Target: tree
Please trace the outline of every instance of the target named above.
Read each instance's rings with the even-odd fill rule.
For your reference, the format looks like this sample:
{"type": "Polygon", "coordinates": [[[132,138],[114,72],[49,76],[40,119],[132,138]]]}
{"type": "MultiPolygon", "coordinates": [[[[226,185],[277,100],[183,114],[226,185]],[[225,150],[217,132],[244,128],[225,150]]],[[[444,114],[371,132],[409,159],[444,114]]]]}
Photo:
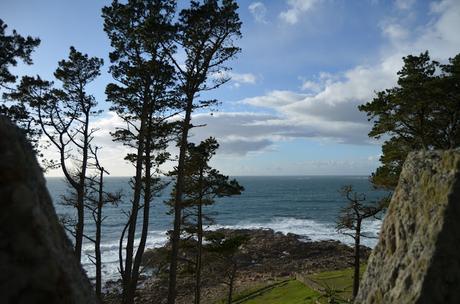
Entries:
{"type": "Polygon", "coordinates": [[[353,298],[355,298],[357,294],[359,286],[360,264],[360,241],[361,237],[369,237],[361,233],[363,221],[368,218],[375,217],[384,209],[383,201],[377,204],[371,205],[365,205],[366,197],[365,193],[360,193],[354,192],[352,185],[342,186],[341,193],[347,199],[348,205],[342,209],[338,217],[336,227],[337,231],[353,238],[354,240],[354,267],[353,290],[353,298]]]}
{"type": "Polygon", "coordinates": [[[100,244],[101,246],[102,234],[102,224],[105,219],[102,212],[105,205],[110,204],[118,204],[122,196],[121,191],[112,193],[104,191],[104,174],[110,174],[101,165],[97,155],[98,148],[91,149],[91,153],[93,160],[92,166],[96,169],[97,174],[89,178],[88,186],[87,201],[86,207],[90,210],[94,223],[96,229],[94,238],[86,236],[84,236],[94,243],[94,248],[95,256],[89,256],[96,269],[95,286],[96,295],[102,303],[102,258],[100,244]]]}
{"type": "Polygon", "coordinates": [[[399,72],[398,86],[377,93],[376,97],[370,102],[359,106],[359,110],[366,112],[369,118],[374,124],[368,136],[380,139],[383,135],[386,140],[382,147],[381,165],[372,175],[371,180],[376,187],[392,189],[397,185],[402,166],[408,153],[414,150],[452,149],[460,146],[460,54],[449,60],[448,64],[443,65],[430,59],[428,51],[417,56],[410,55],[403,58],[404,66],[399,72]]]}
{"type": "Polygon", "coordinates": [[[206,241],[209,242],[206,246],[206,250],[214,254],[220,261],[218,264],[218,271],[225,274],[224,277],[227,279],[222,282],[228,286],[227,304],[232,304],[233,293],[235,280],[237,275],[237,271],[240,266],[239,261],[238,263],[239,258],[238,254],[241,246],[248,242],[250,236],[244,235],[226,236],[220,232],[211,232],[206,237],[206,241]]]}
{"type": "Polygon", "coordinates": [[[214,204],[217,197],[223,197],[241,194],[244,189],[236,180],[229,180],[228,176],[223,175],[217,170],[210,167],[209,162],[219,146],[217,142],[214,138],[209,138],[196,145],[189,142],[185,164],[183,211],[183,224],[184,230],[188,237],[196,237],[196,252],[194,264],[195,280],[195,295],[194,304],[200,304],[201,286],[202,259],[203,243],[203,225],[212,223],[212,218],[203,212],[203,207],[214,204]]]}
{"type": "Polygon", "coordinates": [[[173,30],[171,23],[175,9],[175,0],[131,0],[124,4],[114,0],[111,5],[103,8],[104,29],[111,41],[112,50],[110,57],[112,65],[110,71],[116,83],[109,84],[106,89],[107,99],[113,103],[112,108],[125,123],[126,127],[117,129],[112,135],[115,141],[120,142],[132,150],[125,158],[134,164],[135,174],[131,182],[133,193],[128,219],[120,238],[119,256],[123,290],[123,303],[133,303],[140,271],[140,266],[148,233],[151,201],[165,185],[158,176],[162,164],[168,159],[169,155],[165,150],[172,134],[173,126],[168,119],[176,114],[178,99],[173,89],[175,84],[174,69],[170,64],[167,52],[174,52],[165,48],[173,30]],[[142,222],[139,245],[135,251],[134,244],[136,236],[138,217],[142,209],[142,222]],[[123,257],[124,241],[126,237],[126,249],[123,257]]]}
{"type": "MultiPolygon", "coordinates": [[[[177,265],[181,230],[183,194],[184,190],[185,162],[189,131],[192,127],[191,122],[192,112],[198,108],[209,107],[217,102],[213,100],[197,100],[199,93],[216,88],[226,82],[228,78],[214,78],[214,82],[209,80],[211,75],[223,75],[227,69],[224,65],[228,60],[234,58],[241,48],[234,46],[234,40],[241,36],[240,28],[241,24],[237,11],[238,5],[234,0],[204,0],[203,2],[191,1],[190,8],[184,9],[180,12],[178,22],[176,26],[177,30],[173,42],[165,48],[169,50],[179,47],[184,50],[186,58],[183,64],[175,58],[173,52],[167,51],[178,72],[179,82],[179,91],[183,97],[181,108],[184,113],[184,118],[181,123],[180,134],[178,141],[179,152],[177,168],[174,203],[174,224],[171,239],[172,248],[171,252],[168,293],[168,304],[175,304],[176,292],[177,265]]],[[[163,43],[167,45],[169,41],[163,43]]]]}
{"type": "Polygon", "coordinates": [[[13,92],[14,88],[9,86],[15,84],[17,77],[9,69],[18,65],[18,59],[29,65],[33,64],[31,57],[32,52],[40,43],[40,39],[29,36],[25,37],[18,34],[14,29],[10,35],[6,34],[7,26],[0,18],[0,94],[2,89],[7,90],[3,94],[2,102],[0,105],[0,114],[7,117],[21,128],[25,133],[28,139],[34,144],[34,148],[36,148],[38,137],[40,134],[38,129],[34,128],[33,120],[30,116],[26,107],[22,103],[8,102],[5,99],[9,93],[13,92]]]}
{"type": "Polygon", "coordinates": [[[73,193],[65,198],[65,203],[76,208],[77,212],[77,219],[75,227],[75,250],[76,258],[80,261],[84,234],[85,202],[87,173],[89,154],[91,143],[95,129],[90,128],[90,121],[91,117],[101,112],[96,110],[97,103],[92,95],[87,93],[87,87],[99,76],[103,60],[96,57],[91,57],[78,51],[71,46],[68,60],[60,60],[54,75],[62,84],[62,89],[55,89],[52,82],[42,80],[39,76],[35,77],[24,76],[15,91],[8,96],[12,99],[21,101],[23,105],[27,105],[34,120],[39,126],[49,143],[56,148],[59,154],[59,161],[51,163],[56,167],[60,167],[73,193]]]}

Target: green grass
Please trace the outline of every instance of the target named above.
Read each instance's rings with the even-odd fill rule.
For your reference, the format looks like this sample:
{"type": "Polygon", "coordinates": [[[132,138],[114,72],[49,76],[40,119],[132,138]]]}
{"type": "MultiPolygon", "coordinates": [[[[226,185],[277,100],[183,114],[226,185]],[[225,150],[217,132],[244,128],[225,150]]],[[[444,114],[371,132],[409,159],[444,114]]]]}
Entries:
{"type": "Polygon", "coordinates": [[[298,281],[294,280],[290,280],[279,284],[276,287],[267,289],[255,297],[244,301],[238,301],[238,303],[245,304],[310,304],[315,303],[314,301],[319,298],[320,294],[312,289],[308,288],[302,283],[298,281]]]}
{"type": "MultiPolygon", "coordinates": [[[[324,295],[326,289],[335,291],[335,295],[344,300],[351,299],[353,279],[353,267],[340,270],[323,272],[307,275],[303,283],[294,279],[275,282],[271,284],[255,286],[235,295],[234,299],[232,303],[237,304],[306,304],[327,303],[327,299],[324,295]]],[[[360,271],[362,275],[367,265],[361,265],[360,271]]],[[[217,303],[226,303],[224,299],[217,303]]]]}
{"type": "MultiPolygon", "coordinates": [[[[307,275],[306,278],[314,282],[318,285],[324,288],[329,288],[338,291],[339,296],[344,299],[350,299],[352,294],[353,274],[353,268],[348,268],[340,270],[334,271],[330,271],[307,275]]],[[[366,265],[361,265],[360,270],[360,278],[364,272],[366,265]]]]}
{"type": "MultiPolygon", "coordinates": [[[[266,283],[262,283],[251,286],[251,287],[244,290],[235,294],[234,294],[232,303],[245,303],[246,300],[254,298],[265,292],[285,283],[287,281],[285,280],[278,280],[268,284],[266,283]]],[[[227,303],[227,299],[221,299],[221,300],[215,303],[216,304],[223,304],[227,303]]]]}

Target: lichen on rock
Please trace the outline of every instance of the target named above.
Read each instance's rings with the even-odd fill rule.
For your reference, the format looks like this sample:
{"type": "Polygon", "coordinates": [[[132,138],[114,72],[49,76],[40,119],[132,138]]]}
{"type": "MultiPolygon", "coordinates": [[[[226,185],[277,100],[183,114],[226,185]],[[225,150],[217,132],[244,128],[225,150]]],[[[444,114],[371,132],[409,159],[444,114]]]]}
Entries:
{"type": "Polygon", "coordinates": [[[423,151],[410,153],[405,163],[396,189],[391,200],[381,231],[379,242],[372,253],[355,302],[360,304],[397,303],[409,304],[414,303],[460,303],[460,149],[444,151],[423,151]]]}

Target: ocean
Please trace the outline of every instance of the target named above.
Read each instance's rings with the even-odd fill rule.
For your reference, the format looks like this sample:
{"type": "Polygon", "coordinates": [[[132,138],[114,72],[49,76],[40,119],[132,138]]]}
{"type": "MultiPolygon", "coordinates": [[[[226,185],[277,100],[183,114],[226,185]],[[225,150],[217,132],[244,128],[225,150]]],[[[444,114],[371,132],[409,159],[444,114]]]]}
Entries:
{"type": "MultiPolygon", "coordinates": [[[[335,222],[341,208],[346,205],[346,201],[338,192],[343,185],[352,185],[356,191],[366,193],[369,203],[385,196],[385,192],[373,190],[367,176],[327,176],[253,177],[245,176],[236,178],[245,189],[242,195],[218,199],[216,204],[206,208],[206,212],[213,214],[216,222],[207,229],[230,228],[269,228],[284,233],[295,233],[313,241],[320,240],[337,240],[351,245],[354,239],[335,232],[335,222]]],[[[131,191],[128,177],[108,177],[106,181],[106,191],[122,190],[124,195],[121,203],[117,206],[106,205],[103,210],[103,214],[106,218],[103,224],[101,252],[103,260],[103,276],[105,281],[118,279],[118,244],[122,228],[128,218],[121,212],[130,208],[131,191]]],[[[151,219],[147,244],[147,249],[163,245],[166,241],[166,231],[172,228],[172,216],[167,214],[169,209],[163,202],[169,198],[170,189],[166,189],[152,202],[151,213],[151,219]]],[[[61,204],[61,197],[67,192],[67,186],[63,178],[52,177],[47,179],[47,185],[54,202],[57,214],[74,215],[74,209],[61,204]]],[[[381,220],[371,219],[364,223],[363,233],[373,238],[362,238],[362,244],[373,248],[377,241],[376,237],[381,225],[381,220]]],[[[82,264],[90,278],[94,278],[94,268],[88,256],[93,254],[93,244],[87,241],[83,247],[82,264]]],[[[94,235],[95,228],[88,214],[85,234],[94,235]]]]}

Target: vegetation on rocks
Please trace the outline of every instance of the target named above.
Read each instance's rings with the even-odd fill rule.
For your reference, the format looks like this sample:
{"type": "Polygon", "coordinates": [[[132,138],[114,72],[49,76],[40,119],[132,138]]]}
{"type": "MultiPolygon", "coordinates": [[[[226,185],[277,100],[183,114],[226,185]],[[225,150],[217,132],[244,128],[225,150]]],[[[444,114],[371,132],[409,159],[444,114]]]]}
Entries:
{"type": "MultiPolygon", "coordinates": [[[[249,288],[256,288],[279,281],[281,278],[288,279],[300,274],[307,274],[320,271],[344,269],[350,267],[353,263],[353,249],[348,246],[337,241],[326,241],[312,242],[294,234],[285,235],[269,229],[247,230],[235,230],[221,229],[217,231],[229,237],[240,236],[246,236],[249,240],[242,245],[237,256],[239,266],[235,282],[235,296],[249,288]]],[[[167,262],[169,245],[163,247],[146,251],[144,258],[144,266],[151,268],[155,275],[142,281],[143,288],[139,291],[138,298],[139,303],[147,303],[152,299],[161,299],[165,294],[164,282],[167,278],[167,262]]],[[[213,270],[221,267],[220,262],[212,253],[205,250],[203,254],[203,260],[202,303],[210,303],[226,297],[228,290],[227,286],[223,284],[225,273],[213,270]]],[[[178,281],[179,290],[178,303],[188,303],[193,297],[194,276],[187,263],[182,262],[179,270],[181,280],[178,281]]],[[[193,244],[189,246],[181,246],[180,256],[182,261],[186,261],[193,253],[189,248],[194,248],[193,244]]],[[[366,260],[370,253],[370,249],[366,247],[361,247],[361,259],[366,260]]]]}

